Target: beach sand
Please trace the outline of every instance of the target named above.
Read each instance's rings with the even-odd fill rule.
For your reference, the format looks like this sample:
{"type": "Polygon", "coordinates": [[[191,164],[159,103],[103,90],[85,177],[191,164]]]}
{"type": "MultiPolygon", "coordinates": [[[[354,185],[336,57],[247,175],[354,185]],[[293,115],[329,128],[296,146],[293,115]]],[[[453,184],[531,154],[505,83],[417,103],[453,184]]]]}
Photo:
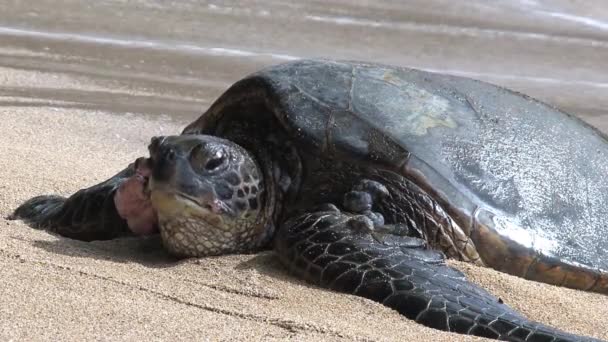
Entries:
{"type": "MultiPolygon", "coordinates": [[[[71,240],[30,228],[21,222],[3,220],[21,202],[35,195],[52,193],[65,195],[108,178],[145,152],[150,136],[180,132],[185,122],[71,108],[60,102],[37,104],[30,99],[3,97],[8,104],[0,108],[0,245],[0,340],[283,340],[287,338],[304,341],[333,340],[470,341],[481,339],[436,331],[411,322],[393,311],[369,300],[335,293],[314,287],[288,276],[271,252],[177,261],[164,254],[157,238],[135,238],[88,243],[71,240]]],[[[575,333],[607,339],[608,296],[580,292],[527,281],[487,269],[451,262],[477,283],[532,319],[575,333]]],[[[27,73],[2,69],[4,83],[37,82],[47,88],[76,85],[77,80],[59,79],[37,72],[27,73]]]]}

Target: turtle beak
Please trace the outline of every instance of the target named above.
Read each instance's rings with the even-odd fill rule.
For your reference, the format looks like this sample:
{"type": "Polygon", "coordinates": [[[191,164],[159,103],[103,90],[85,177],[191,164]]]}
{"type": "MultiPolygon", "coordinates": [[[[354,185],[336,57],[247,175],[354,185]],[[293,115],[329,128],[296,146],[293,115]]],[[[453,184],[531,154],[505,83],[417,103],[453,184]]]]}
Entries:
{"type": "Polygon", "coordinates": [[[165,184],[157,182],[152,179],[151,183],[151,191],[153,203],[159,198],[171,198],[170,202],[175,202],[175,201],[187,204],[188,207],[193,207],[200,208],[203,212],[204,215],[212,214],[213,215],[236,220],[237,216],[233,208],[225,202],[219,199],[215,194],[212,187],[208,186],[202,186],[197,189],[196,193],[188,193],[178,188],[165,184]]]}
{"type": "Polygon", "coordinates": [[[173,178],[174,178],[176,173],[180,168],[179,166],[183,163],[183,157],[178,155],[178,152],[171,146],[166,146],[160,145],[151,153],[152,177],[157,181],[168,181],[173,178]]]}
{"type": "Polygon", "coordinates": [[[153,148],[151,143],[149,163],[151,167],[151,181],[153,185],[153,189],[173,190],[169,192],[182,192],[187,194],[192,197],[195,197],[206,189],[200,189],[201,185],[195,172],[190,168],[188,159],[171,145],[158,145],[153,148]]]}
{"type": "Polygon", "coordinates": [[[187,154],[182,152],[178,145],[170,143],[170,137],[161,136],[152,138],[150,145],[148,147],[151,156],[148,160],[149,166],[152,171],[151,176],[154,181],[158,183],[168,183],[176,186],[183,187],[187,189],[195,186],[194,181],[197,175],[190,168],[187,154]]]}

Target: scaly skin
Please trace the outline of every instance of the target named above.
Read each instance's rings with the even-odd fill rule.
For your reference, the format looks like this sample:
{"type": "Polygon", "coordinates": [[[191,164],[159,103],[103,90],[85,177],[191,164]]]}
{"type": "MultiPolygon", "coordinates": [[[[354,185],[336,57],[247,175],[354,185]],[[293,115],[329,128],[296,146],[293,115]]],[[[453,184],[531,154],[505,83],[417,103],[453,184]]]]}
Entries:
{"type": "Polygon", "coordinates": [[[322,211],[303,215],[286,222],[275,238],[275,249],[280,259],[292,274],[320,286],[334,290],[368,298],[392,308],[409,318],[432,328],[466,334],[511,341],[594,341],[594,339],[568,334],[527,319],[484,290],[466,280],[462,273],[444,264],[442,254],[432,250],[425,249],[423,244],[414,244],[411,237],[389,236],[390,243],[378,241],[370,232],[353,229],[349,223],[354,216],[346,213],[331,211],[322,211]]]}

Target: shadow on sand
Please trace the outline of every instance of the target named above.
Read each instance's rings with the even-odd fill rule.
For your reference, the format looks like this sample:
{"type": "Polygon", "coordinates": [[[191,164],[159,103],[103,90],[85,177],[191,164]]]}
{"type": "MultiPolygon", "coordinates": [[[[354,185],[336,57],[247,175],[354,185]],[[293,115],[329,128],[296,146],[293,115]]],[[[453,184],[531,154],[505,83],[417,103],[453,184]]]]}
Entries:
{"type": "MultiPolygon", "coordinates": [[[[221,257],[197,258],[179,259],[172,256],[163,248],[159,234],[145,237],[128,237],[105,241],[86,242],[60,237],[55,240],[36,240],[31,242],[33,246],[40,248],[50,253],[74,257],[89,258],[120,263],[137,263],[150,268],[170,268],[186,264],[191,264],[203,266],[221,257]]],[[[281,263],[275,253],[271,250],[263,250],[256,254],[252,254],[244,261],[239,262],[234,266],[234,270],[245,273],[253,272],[295,285],[317,288],[317,287],[293,276],[289,275],[287,270],[281,263]]]]}
{"type": "Polygon", "coordinates": [[[144,266],[154,268],[162,268],[174,266],[180,262],[180,260],[170,255],[163,249],[161,240],[159,235],[144,237],[132,237],[120,238],[112,240],[87,242],[60,237],[56,240],[36,240],[31,242],[33,246],[40,248],[50,253],[74,257],[90,258],[121,263],[138,263],[144,266]]]}

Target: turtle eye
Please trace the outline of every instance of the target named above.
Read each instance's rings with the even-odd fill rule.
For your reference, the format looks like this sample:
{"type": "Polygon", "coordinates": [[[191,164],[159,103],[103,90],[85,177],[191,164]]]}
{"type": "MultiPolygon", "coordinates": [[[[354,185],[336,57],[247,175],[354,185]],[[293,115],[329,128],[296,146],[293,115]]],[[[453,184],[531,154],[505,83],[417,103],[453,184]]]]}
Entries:
{"type": "Polygon", "coordinates": [[[217,151],[216,154],[207,161],[204,168],[208,171],[212,171],[217,169],[223,165],[227,159],[222,151],[217,151]]]}
{"type": "Polygon", "coordinates": [[[218,149],[203,145],[199,145],[194,147],[190,155],[190,161],[193,167],[200,172],[213,172],[217,171],[221,169],[226,165],[227,161],[227,155],[223,149],[218,149]]]}

